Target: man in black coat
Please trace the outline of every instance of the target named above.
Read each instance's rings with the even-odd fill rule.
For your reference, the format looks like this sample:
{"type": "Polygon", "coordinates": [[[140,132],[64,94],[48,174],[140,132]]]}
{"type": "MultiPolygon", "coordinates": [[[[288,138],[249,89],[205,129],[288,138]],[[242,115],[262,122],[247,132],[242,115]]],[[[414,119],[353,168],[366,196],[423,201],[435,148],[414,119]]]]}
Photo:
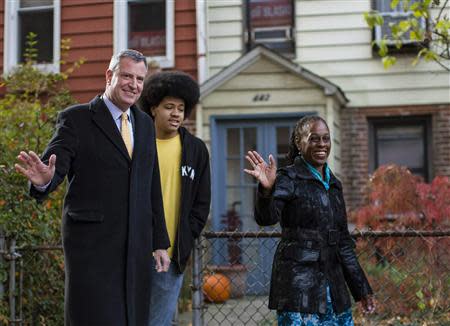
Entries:
{"type": "Polygon", "coordinates": [[[147,67],[146,58],[135,50],[125,50],[112,57],[106,76],[106,88],[104,94],[93,99],[90,103],[72,106],[60,112],[55,133],[41,159],[33,152],[21,152],[18,157],[21,164],[16,164],[16,169],[31,181],[31,196],[41,201],[68,176],[68,187],[63,209],[62,232],[66,271],[65,300],[65,323],[71,326],[138,326],[146,324],[149,316],[150,272],[153,250],[158,271],[167,271],[170,262],[166,250],[170,245],[165,225],[160,186],[160,180],[155,143],[155,132],[151,118],[136,108],[134,104],[141,94],[147,67]]]}

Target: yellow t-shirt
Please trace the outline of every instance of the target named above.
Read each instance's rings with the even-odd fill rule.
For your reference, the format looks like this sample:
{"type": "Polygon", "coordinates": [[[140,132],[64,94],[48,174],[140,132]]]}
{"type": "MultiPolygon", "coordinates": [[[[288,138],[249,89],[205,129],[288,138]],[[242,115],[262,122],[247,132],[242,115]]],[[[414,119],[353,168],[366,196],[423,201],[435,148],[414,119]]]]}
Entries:
{"type": "Polygon", "coordinates": [[[181,171],[182,145],[179,133],[177,136],[169,139],[156,139],[160,174],[163,203],[166,225],[171,245],[167,252],[171,258],[173,254],[173,248],[175,241],[180,213],[181,187],[181,171]]]}

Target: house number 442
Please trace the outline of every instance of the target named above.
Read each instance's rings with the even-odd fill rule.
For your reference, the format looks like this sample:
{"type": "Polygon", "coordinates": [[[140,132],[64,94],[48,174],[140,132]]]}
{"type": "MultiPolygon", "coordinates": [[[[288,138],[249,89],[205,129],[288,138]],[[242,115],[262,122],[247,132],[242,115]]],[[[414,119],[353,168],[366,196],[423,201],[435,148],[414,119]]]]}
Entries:
{"type": "Polygon", "coordinates": [[[252,100],[254,102],[262,102],[269,101],[270,97],[270,95],[269,93],[265,93],[263,94],[255,94],[252,100]]]}

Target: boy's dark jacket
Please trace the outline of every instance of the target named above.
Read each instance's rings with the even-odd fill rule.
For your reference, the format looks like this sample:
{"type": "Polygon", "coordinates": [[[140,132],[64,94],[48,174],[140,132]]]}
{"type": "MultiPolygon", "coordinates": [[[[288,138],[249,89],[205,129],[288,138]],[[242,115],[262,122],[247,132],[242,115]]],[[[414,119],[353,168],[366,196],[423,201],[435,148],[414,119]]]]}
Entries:
{"type": "Polygon", "coordinates": [[[189,133],[185,128],[181,127],[179,130],[181,138],[182,146],[181,172],[182,176],[180,218],[178,223],[177,234],[172,258],[181,274],[184,270],[193,248],[194,239],[198,237],[203,229],[207,220],[209,214],[211,197],[211,190],[209,156],[207,148],[203,141],[189,133]]]}

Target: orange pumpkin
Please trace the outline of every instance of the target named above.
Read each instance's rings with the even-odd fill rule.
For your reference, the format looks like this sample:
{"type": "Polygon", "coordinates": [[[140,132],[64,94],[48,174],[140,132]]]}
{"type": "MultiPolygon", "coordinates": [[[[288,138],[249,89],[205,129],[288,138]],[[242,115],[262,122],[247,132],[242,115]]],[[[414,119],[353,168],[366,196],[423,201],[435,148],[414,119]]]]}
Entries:
{"type": "Polygon", "coordinates": [[[203,292],[206,300],[210,302],[219,303],[226,301],[230,298],[231,286],[229,278],[224,275],[219,273],[209,275],[205,276],[203,286],[203,292]]]}

